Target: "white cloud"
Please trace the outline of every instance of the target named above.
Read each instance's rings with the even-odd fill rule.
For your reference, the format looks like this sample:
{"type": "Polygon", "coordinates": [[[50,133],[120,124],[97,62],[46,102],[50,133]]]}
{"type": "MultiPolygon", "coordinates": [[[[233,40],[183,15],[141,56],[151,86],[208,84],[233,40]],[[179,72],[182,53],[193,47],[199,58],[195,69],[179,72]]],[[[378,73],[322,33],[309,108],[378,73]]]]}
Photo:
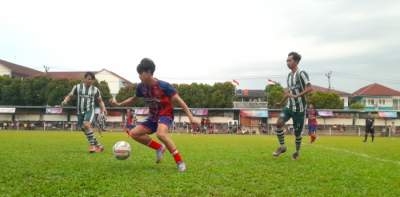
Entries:
{"type": "MultiPolygon", "coordinates": [[[[218,0],[189,1],[179,0],[165,1],[161,0],[131,1],[52,1],[48,0],[28,1],[13,0],[15,1],[2,1],[2,10],[0,14],[0,53],[3,59],[38,68],[45,64],[50,66],[52,70],[98,70],[104,67],[120,74],[133,81],[138,81],[135,68],[142,57],[151,57],[158,66],[156,74],[176,82],[189,82],[193,80],[203,82],[222,81],[240,77],[244,78],[286,75],[285,59],[288,52],[295,50],[303,54],[305,68],[315,73],[324,71],[311,63],[327,60],[351,58],[381,51],[390,46],[396,45],[394,41],[400,30],[393,22],[399,19],[398,9],[400,4],[394,1],[383,4],[372,1],[278,1],[261,1],[218,0]],[[379,31],[372,32],[375,26],[389,31],[383,33],[379,31]],[[391,25],[381,25],[387,20],[391,25]]],[[[258,79],[247,86],[260,88],[264,85],[265,79],[258,79]]],[[[366,67],[377,66],[366,64],[366,67]]]]}

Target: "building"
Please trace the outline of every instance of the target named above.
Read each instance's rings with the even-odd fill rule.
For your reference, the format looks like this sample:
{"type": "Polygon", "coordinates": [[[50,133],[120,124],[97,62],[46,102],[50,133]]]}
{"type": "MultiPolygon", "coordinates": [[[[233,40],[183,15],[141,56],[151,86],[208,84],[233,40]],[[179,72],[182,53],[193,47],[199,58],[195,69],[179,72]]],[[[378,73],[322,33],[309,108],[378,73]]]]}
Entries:
{"type": "Polygon", "coordinates": [[[240,89],[236,91],[236,100],[233,104],[234,108],[267,108],[267,103],[265,100],[265,91],[263,90],[246,90],[248,89],[240,90],[240,89]]]}
{"type": "MultiPolygon", "coordinates": [[[[114,97],[117,95],[120,89],[129,86],[133,85],[131,82],[115,73],[106,69],[103,69],[99,71],[92,71],[95,75],[96,79],[99,81],[106,81],[109,87],[111,95],[114,97]]],[[[42,74],[54,79],[64,79],[81,80],[86,72],[77,71],[79,72],[54,72],[42,73],[42,74]]]]}
{"type": "MultiPolygon", "coordinates": [[[[80,80],[83,78],[86,71],[66,72],[42,72],[34,69],[19,65],[6,61],[0,59],[0,76],[7,76],[15,78],[27,78],[41,76],[46,76],[50,78],[57,79],[80,80]]],[[[99,81],[106,81],[109,87],[111,95],[115,97],[118,93],[120,89],[133,84],[128,80],[113,72],[106,69],[103,69],[99,71],[92,71],[95,75],[96,79],[99,81]]]]}
{"type": "Polygon", "coordinates": [[[352,94],[354,100],[361,103],[365,105],[365,109],[368,110],[400,110],[400,91],[395,90],[380,84],[374,83],[359,89],[355,92],[352,94]]]}
{"type": "Polygon", "coordinates": [[[325,88],[320,86],[314,85],[312,85],[313,92],[333,93],[337,94],[340,97],[344,104],[344,109],[348,109],[349,107],[349,101],[352,95],[353,94],[349,93],[346,92],[333,89],[325,88]]]}
{"type": "Polygon", "coordinates": [[[268,109],[267,111],[268,106],[266,100],[266,94],[264,90],[249,90],[246,89],[242,90],[236,90],[236,100],[233,104],[235,109],[240,110],[237,117],[241,126],[241,131],[244,133],[266,133],[268,129],[267,127],[268,121],[268,109]]]}
{"type": "Polygon", "coordinates": [[[42,74],[42,72],[23,66],[16,64],[3,60],[0,59],[0,76],[7,76],[15,78],[28,78],[33,76],[42,74]]]}

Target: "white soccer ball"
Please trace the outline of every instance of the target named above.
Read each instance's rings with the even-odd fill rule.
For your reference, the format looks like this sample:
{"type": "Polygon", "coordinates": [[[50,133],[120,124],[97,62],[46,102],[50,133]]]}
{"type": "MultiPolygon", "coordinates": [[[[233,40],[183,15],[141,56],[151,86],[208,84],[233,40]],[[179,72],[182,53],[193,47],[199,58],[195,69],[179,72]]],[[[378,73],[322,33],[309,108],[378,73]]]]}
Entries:
{"type": "Polygon", "coordinates": [[[120,160],[124,160],[128,158],[130,158],[129,157],[131,153],[131,147],[129,143],[125,141],[119,141],[115,143],[113,147],[113,153],[116,158],[120,160]]]}

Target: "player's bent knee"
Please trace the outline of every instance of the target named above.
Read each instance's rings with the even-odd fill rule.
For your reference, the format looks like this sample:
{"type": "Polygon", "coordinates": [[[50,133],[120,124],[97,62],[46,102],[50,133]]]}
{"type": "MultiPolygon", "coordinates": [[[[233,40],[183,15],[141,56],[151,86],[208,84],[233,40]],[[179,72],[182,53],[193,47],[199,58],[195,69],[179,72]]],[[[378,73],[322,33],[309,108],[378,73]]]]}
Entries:
{"type": "Polygon", "coordinates": [[[277,124],[277,128],[282,128],[284,125],[283,121],[278,120],[277,124]]]}
{"type": "Polygon", "coordinates": [[[88,129],[91,128],[91,124],[89,123],[84,123],[83,126],[84,129],[88,129]]]}
{"type": "Polygon", "coordinates": [[[138,133],[133,131],[128,131],[128,135],[135,139],[136,139],[138,138],[142,135],[138,133]]]}
{"type": "Polygon", "coordinates": [[[161,139],[165,139],[167,136],[167,134],[163,132],[159,133],[156,133],[157,138],[161,139]]]}

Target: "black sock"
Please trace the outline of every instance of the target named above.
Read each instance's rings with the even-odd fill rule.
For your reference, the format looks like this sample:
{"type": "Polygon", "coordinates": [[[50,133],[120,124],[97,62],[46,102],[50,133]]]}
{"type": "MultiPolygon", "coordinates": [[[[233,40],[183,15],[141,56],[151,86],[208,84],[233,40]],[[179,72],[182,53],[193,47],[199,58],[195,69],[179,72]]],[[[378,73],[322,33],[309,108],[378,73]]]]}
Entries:
{"type": "Polygon", "coordinates": [[[300,135],[298,136],[296,136],[295,145],[296,143],[296,150],[297,152],[300,151],[301,144],[302,138],[302,136],[300,135]]]}
{"type": "Polygon", "coordinates": [[[89,128],[88,130],[87,128],[85,134],[90,145],[98,145],[98,143],[95,136],[93,131],[92,128],[89,128]]]}
{"type": "Polygon", "coordinates": [[[277,131],[276,131],[279,142],[280,145],[283,146],[285,142],[284,141],[284,133],[282,128],[277,128],[277,131]]]}

